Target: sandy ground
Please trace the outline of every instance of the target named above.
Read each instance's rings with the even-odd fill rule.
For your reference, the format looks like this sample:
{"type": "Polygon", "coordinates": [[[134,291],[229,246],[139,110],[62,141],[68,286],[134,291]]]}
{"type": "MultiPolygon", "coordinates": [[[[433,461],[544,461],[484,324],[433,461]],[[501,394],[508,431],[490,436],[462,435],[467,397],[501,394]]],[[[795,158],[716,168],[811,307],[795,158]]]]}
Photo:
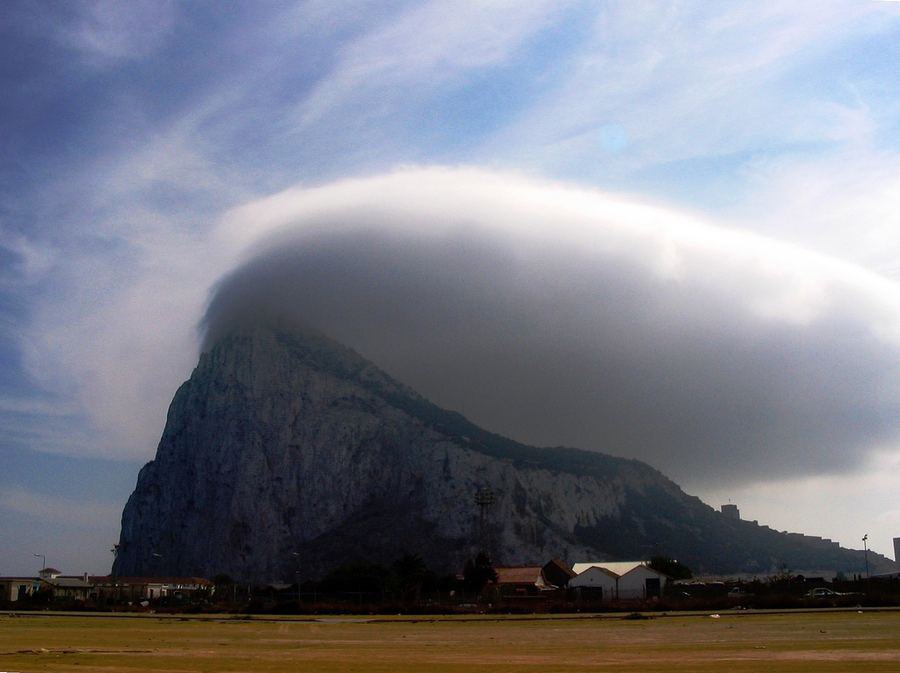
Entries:
{"type": "Polygon", "coordinates": [[[528,671],[593,671],[642,672],[670,671],[787,672],[900,672],[900,612],[757,614],[655,618],[647,620],[624,620],[619,617],[478,620],[433,618],[420,621],[361,621],[357,618],[324,618],[320,621],[272,621],[228,619],[205,621],[155,617],[138,619],[44,616],[0,616],[0,671],[41,672],[210,672],[423,672],[490,671],[498,673],[528,671]]]}

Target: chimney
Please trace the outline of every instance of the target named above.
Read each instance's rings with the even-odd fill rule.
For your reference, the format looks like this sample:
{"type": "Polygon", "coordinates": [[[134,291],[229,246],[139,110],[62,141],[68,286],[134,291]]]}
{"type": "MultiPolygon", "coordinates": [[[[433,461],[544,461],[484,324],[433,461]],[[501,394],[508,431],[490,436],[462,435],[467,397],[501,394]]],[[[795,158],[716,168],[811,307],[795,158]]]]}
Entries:
{"type": "Polygon", "coordinates": [[[895,560],[896,563],[900,563],[900,537],[894,537],[893,540],[895,560]]]}

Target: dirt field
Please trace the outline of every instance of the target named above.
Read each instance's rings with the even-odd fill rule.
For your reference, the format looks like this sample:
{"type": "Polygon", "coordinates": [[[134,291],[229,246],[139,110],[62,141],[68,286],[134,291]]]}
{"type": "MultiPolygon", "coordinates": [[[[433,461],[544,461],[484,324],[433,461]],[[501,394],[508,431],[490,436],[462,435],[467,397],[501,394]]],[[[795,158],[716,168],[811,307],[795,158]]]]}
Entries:
{"type": "Polygon", "coordinates": [[[620,672],[691,671],[765,672],[900,672],[900,612],[858,612],[843,613],[812,613],[670,617],[628,621],[616,616],[591,619],[546,618],[542,620],[509,618],[487,621],[440,618],[416,622],[395,620],[361,622],[356,618],[324,618],[320,621],[273,621],[228,619],[205,621],[155,617],[143,618],[0,616],[0,671],[199,672],[426,672],[616,671],[620,672]]]}

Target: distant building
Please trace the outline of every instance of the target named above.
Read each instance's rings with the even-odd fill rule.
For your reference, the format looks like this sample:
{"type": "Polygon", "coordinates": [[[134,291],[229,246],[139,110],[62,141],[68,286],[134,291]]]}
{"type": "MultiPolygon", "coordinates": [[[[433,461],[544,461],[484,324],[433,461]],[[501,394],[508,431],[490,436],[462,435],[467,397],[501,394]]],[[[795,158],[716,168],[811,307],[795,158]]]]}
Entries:
{"type": "Polygon", "coordinates": [[[495,584],[501,596],[534,595],[544,591],[556,589],[554,585],[548,582],[544,575],[542,566],[517,566],[513,567],[494,567],[497,577],[495,584]]]}
{"type": "Polygon", "coordinates": [[[40,589],[42,591],[50,591],[54,600],[70,601],[75,600],[84,601],[89,599],[93,593],[94,587],[93,583],[89,581],[87,573],[81,576],[63,576],[57,572],[50,578],[42,578],[40,589]]]}
{"type": "Polygon", "coordinates": [[[96,600],[120,602],[134,602],[168,597],[181,598],[191,598],[198,592],[212,592],[214,583],[204,578],[194,577],[120,577],[79,575],[63,575],[56,568],[45,568],[40,573],[40,578],[10,577],[0,577],[0,602],[14,602],[37,593],[48,594],[55,601],[81,601],[96,600]]]}
{"type": "Polygon", "coordinates": [[[38,577],[0,577],[0,601],[7,602],[15,602],[30,596],[39,594],[48,595],[54,600],[87,600],[92,596],[93,584],[89,581],[87,573],[80,576],[70,576],[62,575],[58,569],[48,567],[41,570],[38,577]]]}
{"type": "Polygon", "coordinates": [[[40,579],[45,580],[51,580],[57,576],[61,575],[61,571],[55,568],[51,567],[47,567],[40,570],[38,574],[40,579]]]}
{"type": "Polygon", "coordinates": [[[89,579],[94,586],[97,597],[102,600],[123,601],[134,601],[158,599],[163,597],[188,598],[200,591],[212,592],[214,586],[213,582],[204,578],[194,577],[128,577],[94,576],[89,579]]]}
{"type": "Polygon", "coordinates": [[[575,574],[564,562],[558,559],[553,559],[545,564],[542,569],[543,575],[547,582],[558,587],[566,587],[575,574]]]}
{"type": "Polygon", "coordinates": [[[569,587],[599,593],[602,600],[626,599],[645,599],[660,596],[664,587],[669,580],[668,576],[650,567],[646,561],[606,562],[575,563],[573,567],[576,576],[570,580],[569,587]]]}
{"type": "Polygon", "coordinates": [[[740,520],[740,514],[737,505],[728,503],[721,506],[721,513],[727,518],[736,520],[740,520]]]}
{"type": "Polygon", "coordinates": [[[25,598],[33,593],[39,581],[37,578],[29,577],[0,577],[0,602],[14,602],[25,598]]]}

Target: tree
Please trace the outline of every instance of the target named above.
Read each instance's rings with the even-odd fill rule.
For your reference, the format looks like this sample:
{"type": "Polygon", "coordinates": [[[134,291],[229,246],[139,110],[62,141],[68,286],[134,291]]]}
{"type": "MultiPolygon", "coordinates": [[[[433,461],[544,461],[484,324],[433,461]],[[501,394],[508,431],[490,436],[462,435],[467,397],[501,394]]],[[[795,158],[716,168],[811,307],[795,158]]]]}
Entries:
{"type": "Polygon", "coordinates": [[[422,586],[428,571],[423,559],[417,554],[407,554],[397,559],[392,565],[392,569],[393,573],[396,578],[399,590],[404,598],[412,598],[417,601],[421,594],[422,586]]]}
{"type": "Polygon", "coordinates": [[[474,560],[472,558],[466,562],[463,573],[465,586],[468,590],[476,593],[480,593],[486,584],[497,580],[497,575],[493,567],[490,559],[486,552],[482,551],[477,554],[474,560]]]}
{"type": "Polygon", "coordinates": [[[232,603],[236,603],[237,595],[237,586],[234,582],[233,578],[229,575],[224,573],[214,575],[213,580],[214,586],[213,595],[224,601],[230,600],[232,603]]]}
{"type": "Polygon", "coordinates": [[[324,593],[334,594],[348,592],[348,593],[375,594],[385,590],[389,577],[390,571],[383,565],[372,563],[361,562],[348,564],[333,569],[323,578],[320,584],[320,588],[324,593]]]}

